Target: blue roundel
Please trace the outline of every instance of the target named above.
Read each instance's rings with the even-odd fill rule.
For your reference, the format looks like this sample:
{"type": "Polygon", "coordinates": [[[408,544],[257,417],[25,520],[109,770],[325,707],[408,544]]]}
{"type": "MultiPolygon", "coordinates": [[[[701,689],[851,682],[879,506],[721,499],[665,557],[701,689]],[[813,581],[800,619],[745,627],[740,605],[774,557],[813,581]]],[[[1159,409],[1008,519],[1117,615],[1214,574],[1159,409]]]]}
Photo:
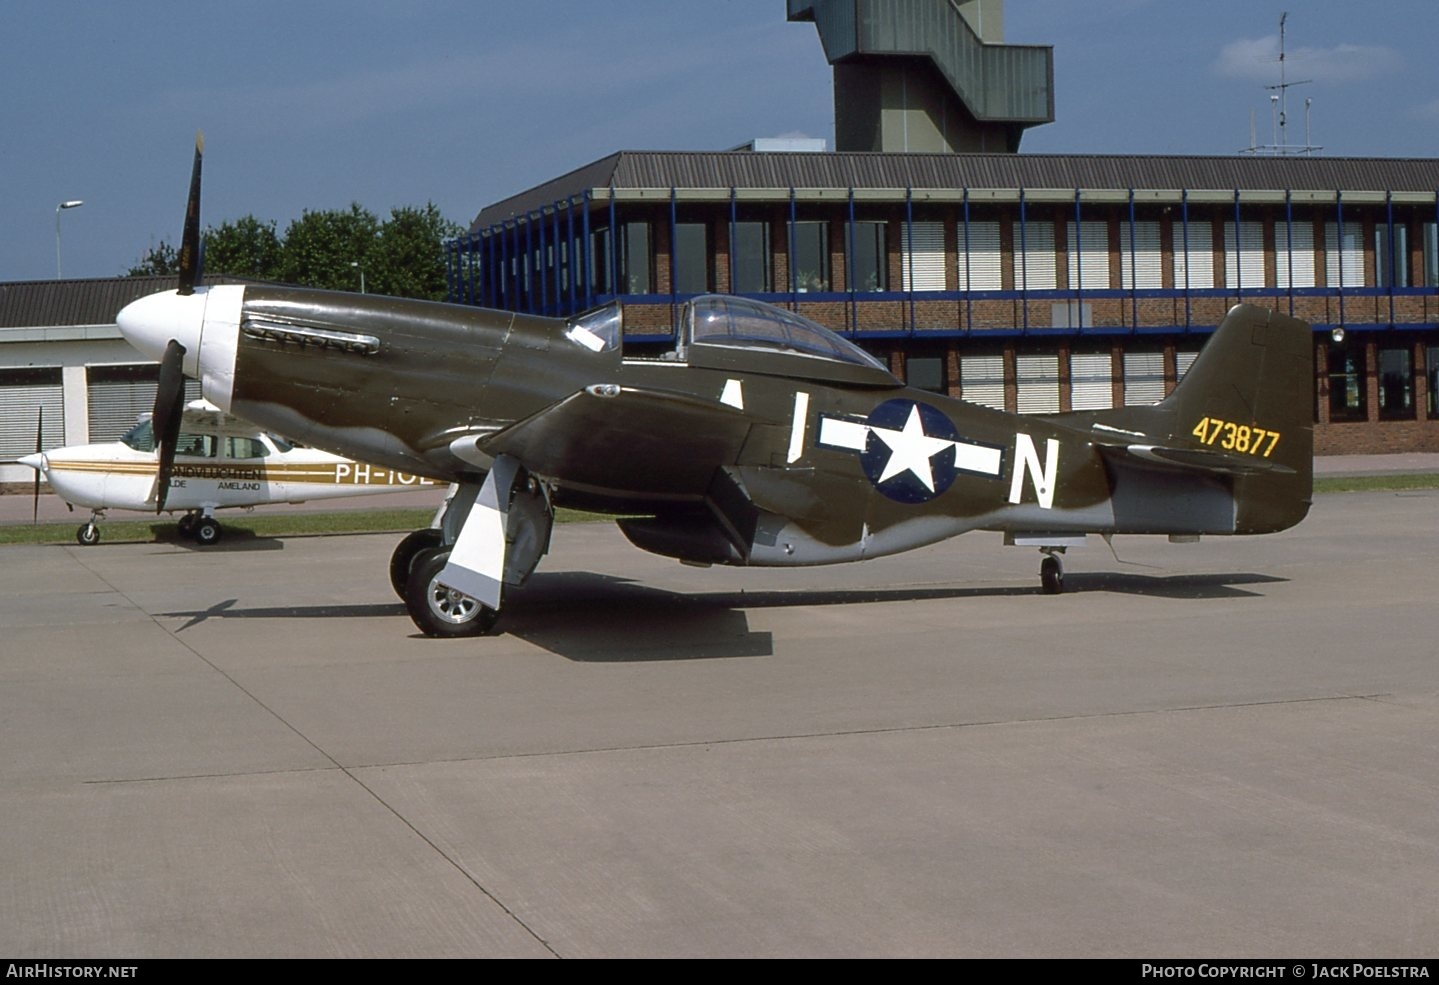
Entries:
{"type": "Polygon", "coordinates": [[[956,441],[960,436],[949,418],[934,406],[896,398],[879,405],[866,418],[869,431],[860,460],[866,475],[879,491],[887,497],[900,503],[917,504],[931,500],[949,488],[956,476],[956,441]]]}

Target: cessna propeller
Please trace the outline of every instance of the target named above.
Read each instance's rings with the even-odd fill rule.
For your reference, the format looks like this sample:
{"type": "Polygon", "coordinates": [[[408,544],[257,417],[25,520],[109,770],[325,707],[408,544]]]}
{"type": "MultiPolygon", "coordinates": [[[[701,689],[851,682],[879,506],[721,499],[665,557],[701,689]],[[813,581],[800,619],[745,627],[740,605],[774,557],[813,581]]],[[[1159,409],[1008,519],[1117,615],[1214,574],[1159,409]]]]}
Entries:
{"type": "Polygon", "coordinates": [[[25,465],[34,469],[35,473],[32,495],[32,524],[38,523],[38,504],[40,492],[41,477],[46,467],[46,457],[43,451],[43,404],[38,407],[35,452],[17,459],[6,461],[2,464],[14,464],[25,465]]]}

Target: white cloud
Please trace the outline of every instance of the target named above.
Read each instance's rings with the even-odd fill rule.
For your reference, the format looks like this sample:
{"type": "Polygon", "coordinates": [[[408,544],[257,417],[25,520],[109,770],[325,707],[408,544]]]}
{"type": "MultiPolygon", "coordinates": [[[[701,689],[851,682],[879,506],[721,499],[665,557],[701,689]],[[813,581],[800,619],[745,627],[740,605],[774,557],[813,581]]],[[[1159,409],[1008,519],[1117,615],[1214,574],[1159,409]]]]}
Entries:
{"type": "MultiPolygon", "coordinates": [[[[1288,47],[1285,58],[1285,74],[1290,81],[1311,80],[1318,82],[1353,82],[1400,70],[1404,64],[1402,54],[1388,46],[1342,43],[1331,47],[1288,47]]],[[[1279,39],[1277,34],[1259,38],[1239,39],[1223,46],[1212,68],[1220,76],[1268,84],[1277,83],[1279,75],[1279,39]]]]}

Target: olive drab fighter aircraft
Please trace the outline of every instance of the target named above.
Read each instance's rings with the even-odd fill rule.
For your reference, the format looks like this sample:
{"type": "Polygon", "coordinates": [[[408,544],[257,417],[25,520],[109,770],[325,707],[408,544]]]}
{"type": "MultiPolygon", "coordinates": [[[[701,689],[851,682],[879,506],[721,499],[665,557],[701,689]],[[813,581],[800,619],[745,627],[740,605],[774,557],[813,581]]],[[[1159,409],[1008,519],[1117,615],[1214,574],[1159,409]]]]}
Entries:
{"type": "Polygon", "coordinates": [[[156,447],[153,415],[144,415],[120,440],[56,448],[24,456],[16,462],[36,469],[36,499],[42,475],[65,503],[91,510],[90,520],[78,528],[75,539],[83,546],[100,543],[99,521],[109,509],[180,513],[179,532],[204,547],[220,541],[223,529],[214,514],[216,510],[396,492],[435,484],[432,480],[364,464],[317,449],[297,447],[279,436],[268,434],[200,399],[184,405],[165,492],[161,497],[158,481],[160,451],[156,447]]]}
{"type": "Polygon", "coordinates": [[[1002,531],[1006,542],[1040,548],[1042,588],[1062,590],[1061,552],[1088,534],[1162,534],[1177,540],[1283,530],[1306,516],[1312,488],[1312,344],[1306,324],[1246,304],[1232,308],[1174,392],[1157,405],[1040,416],[1018,416],[907,387],[872,357],[831,331],[788,311],[742,298],[701,295],[683,306],[672,347],[660,353],[626,349],[623,304],[613,304],[564,320],[455,305],[273,286],[197,286],[200,151],[197,143],[178,290],[139,298],[117,317],[125,337],[162,364],[156,421],[188,376],[200,378],[205,397],[225,410],[308,444],[459,486],[438,528],[407,536],[391,558],[391,578],[419,629],[432,636],[473,635],[492,629],[507,587],[522,584],[548,549],[556,505],[624,515],[617,523],[635,546],[693,564],[796,566],[863,560],[920,547],[972,530],[1002,531]]]}

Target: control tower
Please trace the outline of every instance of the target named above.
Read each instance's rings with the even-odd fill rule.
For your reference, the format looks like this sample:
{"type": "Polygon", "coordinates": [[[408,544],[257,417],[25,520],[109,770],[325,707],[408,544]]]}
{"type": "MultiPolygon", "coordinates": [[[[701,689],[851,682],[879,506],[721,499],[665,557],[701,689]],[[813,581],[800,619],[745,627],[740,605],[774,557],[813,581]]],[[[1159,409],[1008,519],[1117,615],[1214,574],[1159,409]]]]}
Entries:
{"type": "Polygon", "coordinates": [[[1003,44],[1003,0],[787,0],[789,20],[815,22],[828,61],[834,66],[835,144],[837,151],[924,152],[1017,152],[1024,129],[1054,120],[1052,47],[1003,44]]]}

